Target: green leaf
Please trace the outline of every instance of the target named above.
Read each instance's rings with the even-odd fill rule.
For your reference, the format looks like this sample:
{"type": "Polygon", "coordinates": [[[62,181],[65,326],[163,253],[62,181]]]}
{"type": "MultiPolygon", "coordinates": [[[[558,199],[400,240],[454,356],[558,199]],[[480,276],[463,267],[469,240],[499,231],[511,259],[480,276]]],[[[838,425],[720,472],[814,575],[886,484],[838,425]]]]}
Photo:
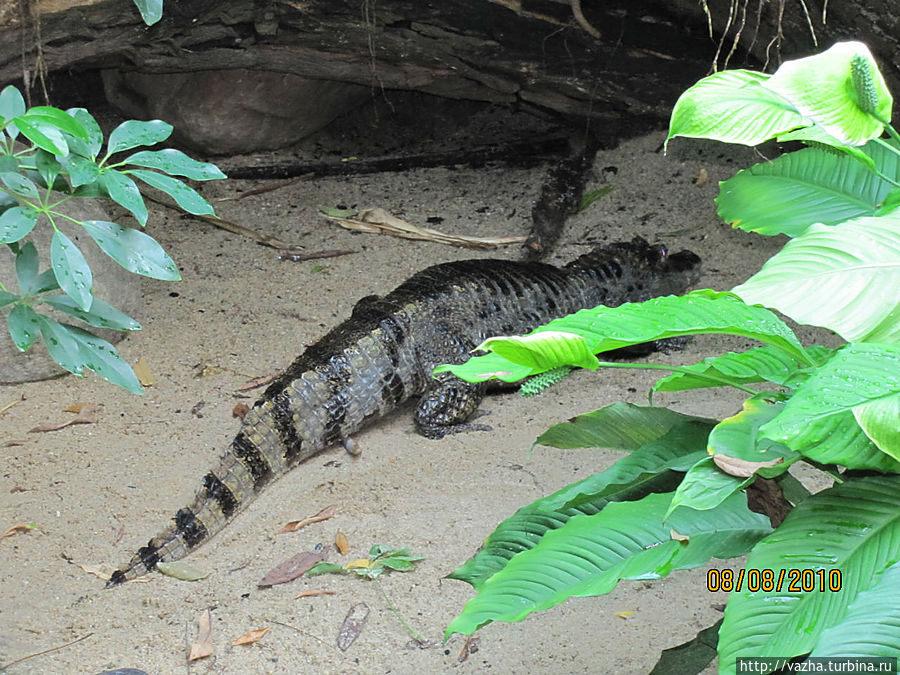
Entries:
{"type": "Polygon", "coordinates": [[[95,297],[88,313],[82,309],[68,295],[57,295],[42,298],[43,302],[92,326],[114,330],[129,331],[139,330],[141,326],[137,321],[99,298],[95,297]]]}
{"type": "Polygon", "coordinates": [[[663,515],[671,499],[671,494],[650,494],[639,501],[612,503],[595,515],[574,516],[560,528],[547,532],[536,546],[513,557],[504,568],[485,581],[477,594],[447,628],[446,638],[455,633],[470,634],[490,621],[518,621],[532,612],[553,607],[568,598],[599,595],[610,592],[620,579],[652,579],[664,577],[673,570],[695,568],[713,557],[726,558],[740,555],[771,530],[767,518],[750,512],[742,495],[735,495],[716,508],[702,513],[686,509],[679,510],[668,523],[663,523],[663,515]],[[680,542],[672,538],[672,529],[689,539],[680,542]]]}
{"type": "Polygon", "coordinates": [[[827,152],[837,155],[845,154],[860,162],[871,171],[876,171],[876,162],[864,150],[858,147],[842,145],[839,141],[825,132],[821,127],[812,126],[795,130],[777,137],[779,143],[798,140],[815,147],[819,147],[827,152]]]}
{"type": "Polygon", "coordinates": [[[95,119],[86,109],[80,108],[71,108],[66,111],[68,115],[72,116],[81,126],[84,130],[86,134],[86,139],[75,137],[67,139],[71,151],[85,158],[93,160],[97,157],[102,147],[103,139],[101,128],[95,119]]]}
{"type": "Polygon", "coordinates": [[[821,464],[832,465],[841,465],[851,469],[880,471],[896,473],[900,472],[900,462],[881,451],[869,438],[857,422],[852,412],[845,412],[813,420],[806,425],[797,429],[795,434],[787,444],[794,450],[801,453],[806,457],[821,464]]]}
{"type": "Polygon", "coordinates": [[[192,188],[179,180],[156,172],[139,169],[130,169],[127,173],[168,194],[187,212],[197,215],[215,215],[212,206],[192,188]]]}
{"type": "Polygon", "coordinates": [[[159,244],[151,236],[132,228],[127,228],[111,222],[91,220],[82,222],[83,227],[105,253],[129,271],[153,278],[170,281],[177,281],[181,279],[176,265],[159,244]]]}
{"type": "Polygon", "coordinates": [[[29,291],[29,294],[35,295],[60,288],[52,268],[49,268],[35,277],[29,291]]]}
{"type": "MultiPolygon", "coordinates": [[[[3,153],[3,148],[1,143],[0,146],[0,173],[15,173],[19,171],[19,160],[14,155],[3,153]]],[[[9,197],[4,192],[2,196],[9,197]]]]}
{"type": "Polygon", "coordinates": [[[815,648],[810,652],[810,657],[845,657],[851,654],[857,657],[897,657],[900,643],[900,561],[874,574],[870,587],[862,591],[848,604],[846,613],[839,622],[822,631],[815,648]]]}
{"type": "Polygon", "coordinates": [[[772,307],[800,323],[822,326],[838,333],[847,341],[900,342],[900,294],[885,292],[881,289],[900,288],[900,212],[896,211],[881,217],[858,218],[833,227],[813,224],[802,236],[787,242],[783,249],[767,261],[760,271],[732,291],[749,303],[772,307]]]}
{"type": "Polygon", "coordinates": [[[804,349],[787,325],[771,312],[762,308],[749,306],[732,294],[700,289],[681,297],[667,296],[652,299],[642,303],[627,303],[614,308],[602,306],[584,310],[550,322],[532,332],[527,342],[505,338],[489,338],[476,349],[495,351],[493,355],[475,357],[460,365],[440,365],[433,373],[451,372],[463,379],[473,382],[496,378],[508,382],[539,371],[532,366],[539,362],[543,370],[570,363],[557,357],[562,354],[555,349],[553,332],[563,332],[583,336],[587,352],[596,353],[665,338],[696,334],[731,334],[758,340],[775,346],[803,361],[810,361],[804,349]],[[551,332],[551,339],[546,342],[541,339],[541,333],[551,332]],[[523,359],[523,366],[510,360],[510,356],[523,359]],[[532,352],[534,356],[522,355],[523,349],[532,352]]]}
{"type": "Polygon", "coordinates": [[[343,574],[347,572],[341,565],[325,562],[321,562],[314,565],[305,573],[308,577],[326,574],[343,574]]]}
{"type": "MultiPolygon", "coordinates": [[[[690,373],[678,372],[658,380],[653,387],[653,391],[676,391],[737,384],[744,385],[762,381],[766,381],[791,388],[795,388],[809,376],[811,369],[808,364],[801,363],[794,357],[779,349],[769,345],[763,345],[740,353],[728,352],[719,356],[706,358],[699,363],[682,367],[690,373]]],[[[808,356],[815,362],[820,365],[829,359],[835,351],[818,345],[813,345],[806,348],[808,356]]]]}
{"type": "Polygon", "coordinates": [[[850,614],[848,610],[861,594],[880,583],[879,575],[900,560],[900,478],[895,477],[870,477],[852,480],[812,496],[797,506],[777,530],[755,546],[746,563],[746,569],[773,570],[776,581],[782,570],[821,570],[827,584],[831,570],[840,571],[840,590],[805,592],[790,589],[787,575],[780,589],[754,591],[745,586],[730,596],[719,637],[719,662],[722,673],[734,673],[736,657],[793,657],[813,651],[822,642],[826,631],[841,624],[850,614]]]}
{"type": "Polygon", "coordinates": [[[327,216],[337,218],[351,218],[357,215],[359,211],[355,209],[343,209],[320,205],[317,208],[319,212],[327,216]]]}
{"type": "Polygon", "coordinates": [[[718,632],[722,622],[720,620],[714,624],[702,630],[691,640],[674,647],[663,649],[657,662],[649,675],[684,675],[688,673],[702,673],[708,664],[715,658],[718,638],[718,632]]]}
{"type": "MultiPolygon", "coordinates": [[[[0,119],[2,119],[0,126],[24,114],[26,110],[26,106],[25,101],[18,89],[12,85],[7,85],[0,93],[0,119]]],[[[14,132],[10,137],[15,138],[16,134],[14,132]]]]}
{"type": "Polygon", "coordinates": [[[175,561],[171,562],[156,562],[156,569],[163,574],[180,580],[189,581],[194,581],[203,579],[209,576],[210,572],[201,570],[183,561],[175,561]]]}
{"type": "Polygon", "coordinates": [[[39,192],[37,187],[34,182],[22,174],[11,172],[0,173],[0,181],[13,193],[18,196],[35,200],[39,199],[39,192]]]}
{"type": "Polygon", "coordinates": [[[43,181],[46,186],[53,186],[57,177],[62,171],[62,167],[59,161],[51,154],[42,149],[38,149],[34,156],[36,168],[43,181]]]}
{"type": "Polygon", "coordinates": [[[33,118],[26,115],[16,119],[15,123],[20,132],[35,145],[55,155],[68,155],[69,149],[65,136],[56,126],[40,118],[33,118]]]}
{"type": "Polygon", "coordinates": [[[39,212],[30,205],[24,206],[16,206],[8,209],[0,214],[0,244],[11,243],[19,241],[29,234],[35,226],[39,216],[39,212]]]}
{"type": "Polygon", "coordinates": [[[117,126],[110,134],[107,148],[109,155],[139,146],[149,146],[166,140],[172,133],[174,127],[161,120],[141,121],[135,120],[128,120],[117,126]]]}
{"type": "Polygon", "coordinates": [[[871,441],[876,444],[881,451],[886,453],[896,460],[900,460],[900,415],[900,393],[868,402],[854,407],[853,412],[857,422],[871,441]]]}
{"type": "Polygon", "coordinates": [[[10,336],[13,342],[20,351],[24,351],[30,348],[40,331],[39,315],[28,305],[19,304],[12,308],[7,318],[8,328],[10,336]]]}
{"type": "Polygon", "coordinates": [[[29,241],[20,247],[15,259],[15,265],[17,280],[20,292],[24,295],[29,295],[34,293],[35,282],[38,277],[39,269],[39,257],[36,248],[33,243],[29,241]]]}
{"type": "Polygon", "coordinates": [[[88,368],[104,379],[137,394],[142,393],[141,386],[131,368],[120,356],[112,345],[82,329],[65,324],[61,324],[47,317],[39,315],[41,334],[46,347],[51,356],[60,366],[76,375],[82,376],[84,368],[88,368]]]}
{"type": "Polygon", "coordinates": [[[145,24],[149,26],[153,25],[161,19],[163,10],[163,0],[132,0],[138,9],[145,24]]]}
{"type": "Polygon", "coordinates": [[[117,203],[125,208],[133,214],[141,226],[146,224],[148,217],[147,209],[142,196],[137,186],[133,180],[123,173],[112,169],[103,169],[100,175],[100,182],[110,197],[117,203]]]}
{"type": "Polygon", "coordinates": [[[789,101],[773,91],[763,86],[771,76],[761,73],[744,70],[730,70],[716,73],[704,78],[683,93],[677,101],[673,110],[666,142],[677,136],[710,139],[753,146],[797,127],[810,125],[810,121],[803,118],[789,101]]]}
{"type": "Polygon", "coordinates": [[[140,151],[122,160],[125,163],[159,170],[171,175],[183,176],[192,179],[201,181],[226,178],[225,174],[214,164],[195,160],[179,150],[173,149],[165,149],[157,151],[140,151]]]}
{"type": "Polygon", "coordinates": [[[19,295],[2,290],[0,290],[0,308],[10,304],[18,301],[20,297],[19,295]]]}
{"type": "Polygon", "coordinates": [[[700,511],[708,510],[716,507],[735,493],[754,481],[753,476],[742,478],[729,475],[717,468],[712,457],[707,456],[696,463],[688,472],[674,494],[665,517],[667,518],[680,507],[690,508],[700,511]]]}
{"type": "MultiPolygon", "coordinates": [[[[794,238],[814,223],[835,225],[856,217],[876,215],[886,197],[895,187],[889,182],[881,178],[853,158],[846,155],[835,155],[818,148],[807,148],[743,170],[721,184],[717,202],[719,216],[737,228],[766,235],[785,234],[794,238]]],[[[900,179],[900,158],[877,143],[871,142],[864,147],[884,175],[895,180],[900,179]]]]}
{"type": "Polygon", "coordinates": [[[16,122],[18,126],[24,118],[37,123],[44,123],[56,128],[73,136],[85,140],[89,139],[88,133],[78,120],[60,109],[48,106],[36,106],[29,109],[24,115],[19,117],[16,122]]]}
{"type": "Polygon", "coordinates": [[[513,336],[498,338],[490,338],[477,349],[489,349],[503,358],[523,366],[534,372],[542,372],[561,365],[571,365],[594,370],[599,367],[599,362],[591,352],[586,341],[579,335],[558,331],[545,331],[524,336],[513,336]]]}
{"type": "Polygon", "coordinates": [[[844,145],[859,146],[883,133],[883,125],[878,118],[889,122],[893,103],[891,95],[868,47],[859,41],[837,42],[824,52],[801,59],[785,61],[763,85],[788,100],[802,116],[810,120],[844,145]],[[860,107],[851,72],[851,61],[856,56],[863,58],[869,65],[877,100],[875,116],[863,111],[860,107]]]}
{"type": "Polygon", "coordinates": [[[60,158],[61,164],[69,174],[70,182],[73,188],[92,183],[100,179],[100,170],[96,163],[90,159],[74,154],[70,154],[60,158]]]}
{"type": "Polygon", "coordinates": [[[83,255],[74,242],[61,231],[55,230],[51,242],[50,256],[53,270],[57,281],[61,289],[70,297],[85,311],[90,310],[93,301],[92,288],[93,280],[90,268],[83,255]]]}

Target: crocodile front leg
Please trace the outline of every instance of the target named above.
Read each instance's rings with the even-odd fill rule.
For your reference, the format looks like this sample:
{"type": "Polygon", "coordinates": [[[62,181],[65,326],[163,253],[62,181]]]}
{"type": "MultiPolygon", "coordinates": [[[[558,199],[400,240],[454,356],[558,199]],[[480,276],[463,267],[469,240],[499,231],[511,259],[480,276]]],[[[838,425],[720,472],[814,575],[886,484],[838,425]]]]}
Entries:
{"type": "Polygon", "coordinates": [[[426,390],[418,402],[414,418],[419,432],[427,438],[439,439],[449,434],[471,431],[490,431],[491,427],[484,424],[475,424],[466,422],[477,410],[485,392],[485,385],[468,383],[448,373],[441,373],[426,390]]]}

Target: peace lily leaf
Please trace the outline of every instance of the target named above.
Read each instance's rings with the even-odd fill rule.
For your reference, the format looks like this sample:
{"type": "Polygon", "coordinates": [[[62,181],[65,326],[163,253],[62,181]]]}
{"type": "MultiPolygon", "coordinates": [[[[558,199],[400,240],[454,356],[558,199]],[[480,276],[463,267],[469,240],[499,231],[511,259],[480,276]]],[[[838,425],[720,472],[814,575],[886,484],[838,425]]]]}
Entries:
{"type": "MultiPolygon", "coordinates": [[[[831,152],[845,154],[860,162],[871,171],[876,171],[876,162],[866,152],[865,148],[842,145],[839,140],[828,134],[819,126],[811,126],[795,130],[777,137],[779,143],[797,140],[805,142],[811,145],[820,144],[829,146],[831,152]]],[[[874,144],[870,142],[867,146],[874,144]]]]}
{"type": "Polygon", "coordinates": [[[651,494],[638,501],[610,503],[597,514],[572,516],[563,526],[544,533],[537,545],[516,555],[499,571],[483,582],[477,594],[447,628],[446,638],[455,633],[470,634],[490,621],[518,621],[532,612],[552,607],[571,596],[580,597],[599,595],[610,592],[620,579],[659,579],[674,570],[696,567],[715,557],[727,558],[740,555],[771,530],[765,517],[750,512],[742,495],[735,495],[713,510],[702,512],[682,508],[667,524],[662,522],[672,494],[651,494]],[[686,541],[672,540],[671,529],[690,538],[686,541]]]}
{"type": "Polygon", "coordinates": [[[838,657],[852,654],[857,657],[897,657],[897,645],[900,638],[900,562],[896,562],[878,573],[872,578],[870,587],[860,592],[848,605],[846,613],[839,622],[822,631],[815,648],[810,652],[810,657],[838,657]]]}
{"type": "MultiPolygon", "coordinates": [[[[876,215],[894,186],[851,157],[830,153],[818,148],[809,148],[785,154],[771,161],[760,163],[741,171],[721,184],[717,202],[719,216],[737,228],[766,235],[785,234],[794,238],[814,223],[836,225],[852,218],[876,215]]],[[[882,173],[895,180],[900,179],[900,157],[877,143],[871,141],[864,148],[882,173]]]]}
{"type": "Polygon", "coordinates": [[[900,462],[880,450],[869,438],[857,422],[852,410],[811,420],[805,425],[796,427],[791,438],[783,443],[811,460],[826,465],[839,465],[853,469],[900,473],[900,462]]]}
{"type": "Polygon", "coordinates": [[[857,422],[869,438],[883,451],[895,459],[900,461],[900,393],[892,395],[865,403],[854,407],[853,412],[857,422]]]}
{"type": "Polygon", "coordinates": [[[165,149],[157,151],[140,151],[124,159],[124,163],[160,170],[171,175],[183,176],[195,180],[209,180],[226,178],[225,174],[213,164],[195,160],[179,150],[173,149],[165,149]]]}
{"type": "Polygon", "coordinates": [[[67,295],[59,295],[42,298],[43,302],[92,326],[116,330],[131,331],[140,329],[140,324],[132,318],[99,298],[94,298],[89,311],[85,311],[81,308],[67,295]]]}
{"type": "Polygon", "coordinates": [[[740,478],[728,474],[720,470],[715,464],[712,457],[707,456],[696,463],[687,473],[675,492],[665,516],[667,519],[673,512],[678,513],[679,506],[702,511],[714,508],[743,488],[754,481],[753,477],[740,478]]]}
{"type": "Polygon", "coordinates": [[[107,381],[122,387],[135,394],[142,393],[141,386],[129,365],[121,357],[112,345],[80,328],[57,322],[39,314],[41,333],[44,343],[51,356],[60,366],[76,375],[83,376],[84,368],[88,368],[107,381]]]}
{"type": "Polygon", "coordinates": [[[593,370],[598,367],[598,361],[588,348],[585,340],[579,335],[556,331],[545,331],[521,337],[517,336],[490,338],[477,347],[478,350],[490,350],[504,358],[527,367],[534,372],[544,371],[561,364],[577,366],[593,370]]]}
{"type": "Polygon", "coordinates": [[[29,306],[20,304],[12,308],[7,318],[8,330],[13,342],[20,351],[24,351],[30,348],[40,331],[39,315],[29,306]]]}
{"type": "Polygon", "coordinates": [[[677,101],[673,110],[666,142],[677,136],[710,139],[753,146],[795,128],[811,124],[794,107],[791,103],[772,90],[763,86],[770,76],[766,74],[745,70],[726,70],[706,77],[684,92],[677,101]]]}
{"type": "Polygon", "coordinates": [[[214,215],[214,210],[202,196],[180,180],[156,172],[139,169],[131,169],[127,173],[168,194],[187,212],[197,215],[214,215]]]}
{"type": "Polygon", "coordinates": [[[76,302],[81,309],[86,311],[90,309],[93,300],[92,289],[93,279],[91,270],[82,253],[71,239],[60,231],[56,230],[53,235],[51,242],[50,256],[54,273],[61,289],[76,302]]]}
{"type": "Polygon", "coordinates": [[[868,47],[859,41],[837,42],[824,52],[805,58],[785,61],[763,85],[788,100],[803,117],[813,121],[827,133],[844,145],[857,146],[881,135],[884,126],[877,118],[889,122],[893,103],[891,95],[868,47]],[[876,102],[874,115],[862,110],[854,87],[851,66],[852,58],[862,57],[868,65],[876,102]]]}
{"type": "MultiPolygon", "coordinates": [[[[743,385],[766,381],[795,389],[809,374],[810,367],[783,351],[769,345],[763,345],[740,353],[728,352],[719,356],[706,358],[699,363],[682,367],[690,373],[678,372],[658,380],[653,387],[653,391],[679,391],[691,389],[738,384],[743,385]]],[[[808,356],[816,363],[820,365],[829,359],[835,351],[818,345],[813,345],[806,348],[808,356]]]]}
{"type": "Polygon", "coordinates": [[[176,281],[181,279],[177,266],[163,249],[152,237],[132,228],[127,228],[111,222],[91,220],[82,222],[82,226],[104,252],[129,271],[156,279],[176,281]]]}
{"type": "Polygon", "coordinates": [[[135,182],[125,174],[112,169],[104,169],[100,175],[100,182],[110,197],[133,214],[141,226],[146,224],[148,217],[148,212],[142,196],[135,182]]]}
{"type": "Polygon", "coordinates": [[[174,127],[161,120],[141,121],[129,120],[120,124],[110,133],[107,150],[109,155],[139,146],[149,146],[166,140],[172,133],[174,127]]]}
{"type": "Polygon", "coordinates": [[[789,241],[782,250],[768,260],[759,272],[732,290],[747,303],[771,306],[799,323],[822,326],[839,333],[846,341],[900,342],[900,294],[883,292],[883,289],[900,288],[900,212],[895,211],[885,216],[858,218],[833,227],[813,225],[800,237],[789,241]]]}
{"type": "MultiPolygon", "coordinates": [[[[483,357],[475,357],[460,365],[442,365],[435,369],[435,373],[450,372],[470,382],[481,381],[495,377],[507,381],[522,374],[533,374],[559,365],[572,365],[560,356],[564,354],[558,348],[553,333],[569,333],[583,337],[587,352],[596,353],[674,336],[712,333],[738,335],[769,343],[804,361],[810,360],[800,343],[785,323],[767,310],[746,305],[733,294],[700,289],[681,297],[667,296],[652,299],[642,303],[627,303],[614,308],[602,306],[584,310],[550,322],[529,334],[528,355],[519,351],[520,339],[491,338],[482,345],[497,353],[483,357]],[[545,343],[539,336],[549,331],[551,339],[545,343]]],[[[574,365],[588,365],[586,360],[574,365]]]]}
{"type": "Polygon", "coordinates": [[[811,652],[822,643],[825,631],[839,626],[851,616],[850,607],[862,594],[880,583],[879,574],[900,560],[900,477],[870,477],[852,480],[809,497],[793,510],[779,528],[754,547],[745,565],[747,569],[773,570],[776,580],[782,570],[821,570],[827,585],[832,569],[840,572],[840,591],[806,592],[791,590],[786,578],[781,587],[770,592],[748,590],[747,586],[731,594],[719,635],[718,653],[721,673],[734,674],[736,657],[791,657],[811,652]]]}
{"type": "Polygon", "coordinates": [[[39,212],[29,205],[24,206],[16,206],[3,211],[0,215],[0,244],[10,243],[19,241],[29,234],[37,223],[39,212]]]}

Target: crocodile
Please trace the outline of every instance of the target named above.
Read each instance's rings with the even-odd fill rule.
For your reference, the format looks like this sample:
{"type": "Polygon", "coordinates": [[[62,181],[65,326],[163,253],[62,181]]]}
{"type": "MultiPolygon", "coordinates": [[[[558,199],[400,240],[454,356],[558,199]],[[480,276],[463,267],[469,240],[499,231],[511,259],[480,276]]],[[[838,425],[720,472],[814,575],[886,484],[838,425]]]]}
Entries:
{"type": "Polygon", "coordinates": [[[562,267],[536,262],[478,259],[437,264],[414,275],[385,297],[369,296],[357,302],[349,318],[304,351],[267,389],[245,416],[235,438],[216,466],[204,476],[193,503],[177,511],[169,525],[136,553],[128,564],[114,572],[106,585],[113,586],[152,571],[158,562],[179,560],[219,531],[272,480],[333,444],[348,441],[353,433],[412,398],[420,397],[413,417],[418,431],[427,438],[440,438],[449,433],[490,428],[470,421],[489,385],[467,383],[447,373],[431,376],[437,364],[464,362],[476,346],[489,336],[524,333],[550,320],[586,308],[640,301],[656,296],[683,292],[699,279],[700,259],[689,250],[669,255],[664,248],[637,237],[633,241],[600,246],[562,267]]]}

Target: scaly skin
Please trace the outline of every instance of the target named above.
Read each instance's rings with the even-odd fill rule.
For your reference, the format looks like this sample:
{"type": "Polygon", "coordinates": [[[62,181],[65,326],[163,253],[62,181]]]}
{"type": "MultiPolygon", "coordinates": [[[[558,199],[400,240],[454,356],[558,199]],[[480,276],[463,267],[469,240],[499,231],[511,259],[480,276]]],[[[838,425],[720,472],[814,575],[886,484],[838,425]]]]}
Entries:
{"type": "Polygon", "coordinates": [[[217,465],[202,478],[202,485],[193,502],[176,513],[171,524],[136,553],[128,565],[113,574],[109,586],[146,574],[159,562],[178,560],[219,531],[272,480],[336,442],[345,440],[370,421],[381,417],[411,397],[420,397],[414,418],[420,433],[430,438],[486,427],[465,422],[478,408],[486,385],[469,384],[446,373],[432,379],[431,370],[441,363],[463,363],[475,346],[491,335],[522,334],[554,318],[601,304],[611,306],[684,291],[699,278],[699,258],[686,250],[672,256],[636,237],[632,242],[600,247],[561,268],[539,263],[496,260],[469,260],[435,265],[416,274],[382,299],[372,295],[359,301],[350,317],[305,351],[267,390],[245,417],[237,435],[217,465]]]}

